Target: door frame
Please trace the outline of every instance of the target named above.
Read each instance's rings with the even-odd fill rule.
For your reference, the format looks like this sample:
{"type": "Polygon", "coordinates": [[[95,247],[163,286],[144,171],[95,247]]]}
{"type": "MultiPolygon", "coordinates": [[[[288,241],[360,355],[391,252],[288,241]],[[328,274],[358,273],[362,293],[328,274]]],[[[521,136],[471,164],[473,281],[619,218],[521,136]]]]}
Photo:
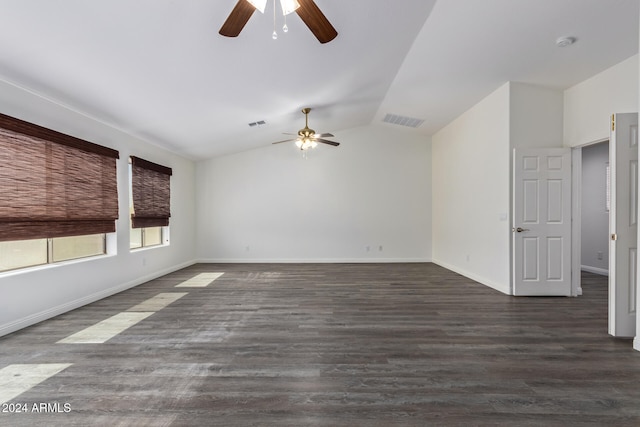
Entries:
{"type": "Polygon", "coordinates": [[[582,295],[581,278],[581,229],[582,220],[581,216],[582,200],[582,149],[586,147],[605,142],[608,142],[610,138],[604,138],[577,146],[571,147],[572,151],[572,224],[572,296],[578,296],[582,295]]]}

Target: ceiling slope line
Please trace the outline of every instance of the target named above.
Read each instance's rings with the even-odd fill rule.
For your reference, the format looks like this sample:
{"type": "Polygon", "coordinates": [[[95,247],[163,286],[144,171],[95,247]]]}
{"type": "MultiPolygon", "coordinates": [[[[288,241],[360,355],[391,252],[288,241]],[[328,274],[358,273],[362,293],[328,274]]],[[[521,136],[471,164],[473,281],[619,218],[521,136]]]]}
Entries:
{"type": "MultiPolygon", "coordinates": [[[[191,161],[198,161],[194,157],[189,155],[172,150],[158,143],[131,133],[114,124],[107,122],[92,115],[76,109],[52,97],[43,94],[35,90],[11,81],[4,77],[0,77],[0,82],[20,90],[28,93],[49,103],[62,108],[68,111],[83,117],[107,127],[137,140],[141,142],[149,144],[191,161]]],[[[90,141],[97,143],[96,141],[90,141]]],[[[59,131],[61,130],[53,129],[59,131]]]]}

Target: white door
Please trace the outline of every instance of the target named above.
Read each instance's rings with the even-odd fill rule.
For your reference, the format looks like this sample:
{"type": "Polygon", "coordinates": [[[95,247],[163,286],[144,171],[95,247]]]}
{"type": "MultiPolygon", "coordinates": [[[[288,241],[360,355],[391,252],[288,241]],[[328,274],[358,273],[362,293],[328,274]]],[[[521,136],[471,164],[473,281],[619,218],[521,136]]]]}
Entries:
{"type": "Polygon", "coordinates": [[[513,186],[513,294],[519,296],[571,296],[571,150],[563,148],[550,148],[548,149],[514,149],[513,170],[514,179],[513,186]]]}
{"type": "Polygon", "coordinates": [[[609,162],[610,166],[610,241],[609,274],[609,334],[619,337],[631,337],[635,335],[636,312],[637,254],[638,188],[638,113],[627,113],[612,115],[609,162]]]}

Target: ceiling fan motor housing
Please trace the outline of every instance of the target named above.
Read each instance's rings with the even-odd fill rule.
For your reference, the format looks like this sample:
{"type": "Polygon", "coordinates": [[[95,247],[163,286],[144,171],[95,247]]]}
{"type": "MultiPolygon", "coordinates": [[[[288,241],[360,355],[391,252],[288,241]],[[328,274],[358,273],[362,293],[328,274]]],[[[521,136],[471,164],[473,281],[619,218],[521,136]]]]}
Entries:
{"type": "Polygon", "coordinates": [[[309,137],[315,135],[315,130],[306,127],[298,131],[298,135],[301,137],[309,137]]]}

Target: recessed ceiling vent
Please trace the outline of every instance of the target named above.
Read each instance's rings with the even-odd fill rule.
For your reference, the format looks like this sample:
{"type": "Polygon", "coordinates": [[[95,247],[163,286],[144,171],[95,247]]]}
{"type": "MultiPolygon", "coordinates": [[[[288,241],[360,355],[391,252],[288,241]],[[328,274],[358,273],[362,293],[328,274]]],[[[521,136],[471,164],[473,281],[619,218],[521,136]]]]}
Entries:
{"type": "Polygon", "coordinates": [[[259,126],[264,125],[267,123],[263,120],[259,120],[261,121],[252,122],[248,124],[251,127],[259,126]]]}
{"type": "Polygon", "coordinates": [[[391,114],[386,114],[382,121],[388,123],[403,126],[415,128],[419,127],[420,125],[424,123],[424,120],[399,115],[391,114]]]}

